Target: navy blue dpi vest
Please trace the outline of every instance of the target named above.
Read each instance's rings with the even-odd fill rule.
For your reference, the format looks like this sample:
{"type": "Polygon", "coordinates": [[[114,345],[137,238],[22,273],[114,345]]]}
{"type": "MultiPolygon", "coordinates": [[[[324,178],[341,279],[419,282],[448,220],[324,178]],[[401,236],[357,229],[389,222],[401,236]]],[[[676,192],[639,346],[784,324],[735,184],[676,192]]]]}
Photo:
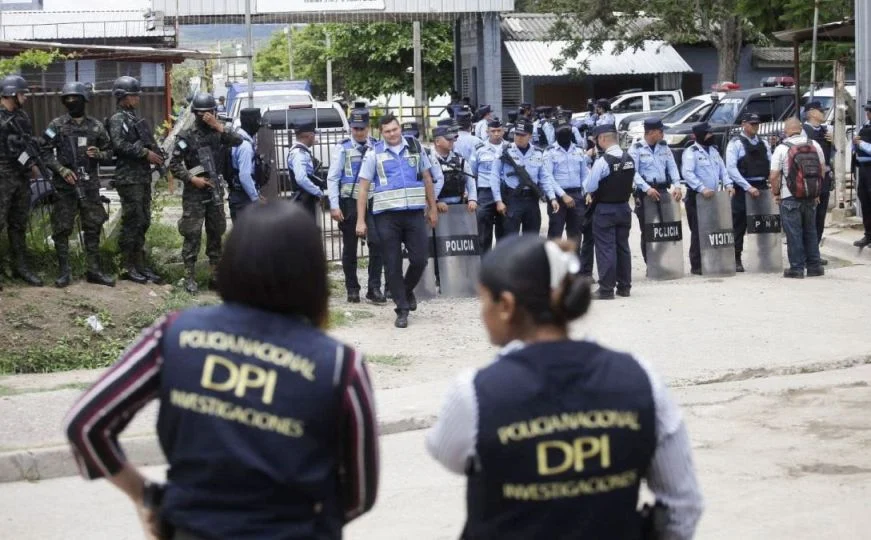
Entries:
{"type": "Polygon", "coordinates": [[[342,345],[300,319],[280,316],[237,304],[189,309],[172,322],[163,338],[158,436],[169,465],[168,484],[160,516],[176,527],[208,537],[243,539],[340,539],[343,513],[338,491],[338,440],[341,385],[335,386],[336,375],[337,357],[342,345]]]}
{"type": "Polygon", "coordinates": [[[647,372],[629,355],[612,351],[590,342],[567,341],[535,344],[507,354],[477,373],[474,383],[479,409],[477,456],[469,465],[467,497],[468,519],[464,533],[465,539],[575,539],[579,538],[631,540],[641,538],[642,520],[636,510],[639,482],[646,474],[656,446],[654,398],[647,372]]]}

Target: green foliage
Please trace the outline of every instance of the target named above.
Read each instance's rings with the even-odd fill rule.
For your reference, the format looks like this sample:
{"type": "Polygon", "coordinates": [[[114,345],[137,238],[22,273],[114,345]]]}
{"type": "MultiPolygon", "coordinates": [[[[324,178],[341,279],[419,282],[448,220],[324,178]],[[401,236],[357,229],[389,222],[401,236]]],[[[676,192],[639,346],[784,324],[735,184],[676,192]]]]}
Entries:
{"type": "Polygon", "coordinates": [[[176,106],[181,106],[190,92],[190,81],[193,77],[202,76],[202,63],[191,60],[186,60],[180,64],[173,66],[171,73],[172,97],[176,106]]]}
{"type": "Polygon", "coordinates": [[[44,71],[53,63],[67,58],[70,56],[62,54],[57,50],[46,51],[42,50],[31,49],[20,53],[13,57],[0,59],[0,76],[4,76],[20,72],[22,67],[33,67],[44,71]]]}
{"type": "MultiPolygon", "coordinates": [[[[291,43],[294,66],[294,77],[311,81],[314,95],[326,98],[326,61],[332,57],[333,85],[334,94],[349,99],[357,96],[371,99],[383,94],[413,93],[413,74],[407,71],[413,64],[412,23],[367,23],[345,24],[331,23],[309,25],[293,34],[291,43]],[[328,32],[331,37],[331,47],[327,50],[325,37],[328,32]]],[[[424,87],[431,96],[447,92],[453,85],[452,57],[453,53],[453,39],[451,25],[443,23],[422,23],[421,34],[424,87]]],[[[255,56],[255,80],[286,80],[289,76],[288,51],[288,36],[279,30],[255,56]]]]}

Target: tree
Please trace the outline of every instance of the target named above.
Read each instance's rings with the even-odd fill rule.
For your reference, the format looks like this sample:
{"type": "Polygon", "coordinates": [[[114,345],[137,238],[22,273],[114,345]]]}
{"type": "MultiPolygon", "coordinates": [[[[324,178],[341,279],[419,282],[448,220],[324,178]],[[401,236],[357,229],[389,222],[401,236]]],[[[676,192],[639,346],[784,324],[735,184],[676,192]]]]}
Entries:
{"type": "MultiPolygon", "coordinates": [[[[409,71],[413,64],[412,23],[367,23],[345,24],[331,23],[310,25],[294,33],[291,41],[295,78],[309,80],[316,95],[325,96],[327,59],[332,57],[334,93],[349,98],[357,96],[371,99],[383,94],[413,93],[413,74],[409,71]],[[325,36],[330,35],[331,47],[327,49],[325,36]]],[[[422,23],[422,57],[424,85],[428,94],[435,95],[446,93],[453,85],[452,57],[453,53],[453,39],[451,25],[442,23],[422,23]]],[[[255,57],[255,79],[260,80],[283,80],[289,77],[287,34],[276,32],[267,44],[255,57]]]]}
{"type": "Polygon", "coordinates": [[[562,15],[551,31],[556,39],[566,40],[570,43],[562,52],[563,58],[556,67],[562,69],[567,59],[576,59],[581,51],[601,52],[604,41],[615,41],[617,53],[629,48],[638,49],[646,40],[663,40],[674,43],[694,43],[706,41],[712,44],[718,53],[718,80],[735,80],[742,46],[745,40],[757,38],[758,34],[749,21],[738,9],[742,0],[651,0],[641,3],[630,0],[545,0],[544,5],[549,10],[562,15]],[[577,28],[584,28],[582,34],[577,28]]]}
{"type": "Polygon", "coordinates": [[[176,105],[181,105],[191,91],[190,86],[190,80],[197,76],[201,76],[201,71],[197,61],[191,60],[186,60],[180,64],[173,66],[171,72],[172,98],[176,105]]]}
{"type": "Polygon", "coordinates": [[[24,51],[13,57],[0,59],[0,76],[5,76],[10,74],[19,73],[22,67],[30,67],[37,68],[44,71],[53,63],[68,58],[68,55],[63,55],[57,50],[48,51],[32,49],[24,51]]]}

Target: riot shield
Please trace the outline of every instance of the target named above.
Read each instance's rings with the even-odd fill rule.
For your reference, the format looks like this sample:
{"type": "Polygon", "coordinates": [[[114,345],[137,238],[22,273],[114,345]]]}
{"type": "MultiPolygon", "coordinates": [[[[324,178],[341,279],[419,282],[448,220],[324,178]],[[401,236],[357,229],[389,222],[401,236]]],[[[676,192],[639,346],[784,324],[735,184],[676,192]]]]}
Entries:
{"type": "Polygon", "coordinates": [[[700,237],[700,247],[702,271],[703,275],[718,276],[734,276],[736,272],[733,223],[731,212],[731,202],[729,194],[724,191],[717,191],[712,198],[706,199],[700,194],[697,198],[698,230],[700,237]]]}
{"type": "Polygon", "coordinates": [[[440,295],[448,297],[475,297],[477,293],[477,283],[480,270],[480,256],[481,252],[479,244],[476,214],[468,212],[466,204],[451,204],[447,213],[440,214],[433,238],[433,249],[430,262],[438,279],[440,295]]]}
{"type": "Polygon", "coordinates": [[[747,228],[744,242],[743,263],[747,271],[762,273],[779,273],[783,270],[781,231],[781,221],[779,207],[775,202],[771,190],[761,190],[758,198],[753,198],[750,193],[746,193],[747,228]]]}
{"type": "Polygon", "coordinates": [[[642,233],[646,245],[647,261],[647,277],[656,280],[668,280],[681,278],[684,274],[684,260],[682,244],[682,226],[680,205],[671,198],[667,192],[660,192],[661,200],[657,202],[648,195],[644,195],[644,227],[642,233]]]}

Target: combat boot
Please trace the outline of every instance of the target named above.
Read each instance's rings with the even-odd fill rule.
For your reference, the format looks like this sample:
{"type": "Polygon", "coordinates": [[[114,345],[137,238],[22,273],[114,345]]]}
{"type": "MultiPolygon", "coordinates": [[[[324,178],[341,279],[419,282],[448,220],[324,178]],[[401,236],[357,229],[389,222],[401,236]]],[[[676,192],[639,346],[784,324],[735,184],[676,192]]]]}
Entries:
{"type": "Polygon", "coordinates": [[[745,270],[742,263],[742,259],[741,254],[737,253],[736,254],[735,262],[736,266],[736,272],[737,272],[741,273],[746,271],[745,270]]]}
{"type": "Polygon", "coordinates": [[[194,267],[188,267],[186,270],[184,280],[184,287],[185,291],[192,295],[196,295],[198,292],[198,286],[196,280],[196,275],[194,267]]]}
{"type": "Polygon", "coordinates": [[[125,259],[121,275],[121,279],[128,280],[138,284],[144,284],[148,282],[147,278],[138,271],[131,255],[125,255],[125,259]]]}
{"type": "Polygon", "coordinates": [[[137,256],[136,261],[136,268],[138,272],[142,275],[149,281],[157,285],[161,285],[163,283],[163,279],[151,269],[145,265],[145,258],[144,253],[140,252],[137,256]]]}
{"type": "Polygon", "coordinates": [[[56,251],[58,259],[59,275],[54,284],[58,288],[64,288],[70,285],[72,281],[71,272],[69,264],[69,245],[60,241],[55,242],[56,251]]]}
{"type": "Polygon", "coordinates": [[[31,272],[26,263],[25,258],[25,247],[23,238],[14,238],[10,237],[10,245],[13,256],[14,263],[13,268],[13,277],[17,277],[29,285],[37,287],[41,287],[45,284],[38,276],[31,272]]]}

